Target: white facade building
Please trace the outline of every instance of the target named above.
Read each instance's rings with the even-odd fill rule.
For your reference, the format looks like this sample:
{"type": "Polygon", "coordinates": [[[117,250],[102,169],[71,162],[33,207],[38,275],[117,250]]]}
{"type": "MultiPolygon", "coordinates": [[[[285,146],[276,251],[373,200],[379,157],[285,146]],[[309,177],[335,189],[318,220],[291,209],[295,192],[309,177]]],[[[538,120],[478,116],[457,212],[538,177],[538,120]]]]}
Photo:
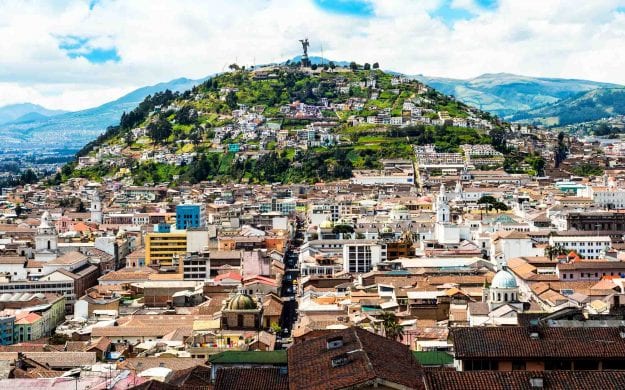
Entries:
{"type": "Polygon", "coordinates": [[[610,247],[612,242],[610,236],[589,236],[586,235],[582,236],[551,236],[549,240],[549,245],[552,246],[559,245],[568,250],[574,250],[582,257],[586,259],[595,259],[602,258],[610,247]]]}

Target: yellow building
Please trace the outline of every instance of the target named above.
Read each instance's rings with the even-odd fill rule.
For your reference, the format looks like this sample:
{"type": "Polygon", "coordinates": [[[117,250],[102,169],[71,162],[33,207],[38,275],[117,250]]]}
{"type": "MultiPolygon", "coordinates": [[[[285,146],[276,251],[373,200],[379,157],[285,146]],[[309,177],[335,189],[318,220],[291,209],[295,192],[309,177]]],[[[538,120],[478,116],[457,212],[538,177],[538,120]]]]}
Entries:
{"type": "Polygon", "coordinates": [[[173,266],[173,257],[182,256],[186,253],[187,247],[187,236],[185,231],[181,232],[169,233],[148,233],[145,238],[145,257],[146,265],[151,266],[155,265],[160,266],[173,266]]]}

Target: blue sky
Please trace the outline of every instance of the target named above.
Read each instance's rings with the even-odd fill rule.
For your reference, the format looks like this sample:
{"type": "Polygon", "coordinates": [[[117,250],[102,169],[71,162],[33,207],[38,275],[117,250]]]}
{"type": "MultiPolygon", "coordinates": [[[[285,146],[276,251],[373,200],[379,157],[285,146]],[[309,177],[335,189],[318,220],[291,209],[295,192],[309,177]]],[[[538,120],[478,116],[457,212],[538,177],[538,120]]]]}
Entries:
{"type": "MultiPolygon", "coordinates": [[[[469,20],[477,16],[479,12],[496,10],[498,4],[498,0],[473,0],[468,7],[461,4],[457,4],[452,0],[441,0],[435,8],[428,12],[431,17],[441,20],[447,27],[452,27],[457,21],[464,20],[469,20]]],[[[375,17],[374,8],[372,2],[368,0],[313,0],[316,5],[321,9],[327,12],[362,18],[371,18],[375,17]]]]}
{"type": "Polygon", "coordinates": [[[90,63],[97,64],[105,63],[110,61],[115,62],[119,62],[121,59],[116,47],[100,47],[94,46],[91,38],[72,35],[59,37],[59,49],[65,52],[68,57],[72,59],[79,58],[83,58],[90,62],[90,63]]]}
{"type": "Polygon", "coordinates": [[[299,39],[310,38],[310,56],[322,56],[336,61],[379,62],[382,68],[412,74],[458,78],[472,78],[484,73],[511,73],[531,76],[576,78],[625,84],[625,39],[625,0],[248,0],[244,1],[150,0],[0,0],[3,12],[0,16],[0,36],[11,38],[0,41],[0,105],[23,102],[33,102],[50,108],[75,110],[99,105],[140,87],[183,77],[198,79],[225,69],[234,62],[245,65],[283,61],[302,53],[299,39]]]}
{"type": "Polygon", "coordinates": [[[372,17],[374,14],[374,10],[372,5],[369,1],[363,0],[313,0],[316,5],[324,11],[358,17],[372,17]]]}

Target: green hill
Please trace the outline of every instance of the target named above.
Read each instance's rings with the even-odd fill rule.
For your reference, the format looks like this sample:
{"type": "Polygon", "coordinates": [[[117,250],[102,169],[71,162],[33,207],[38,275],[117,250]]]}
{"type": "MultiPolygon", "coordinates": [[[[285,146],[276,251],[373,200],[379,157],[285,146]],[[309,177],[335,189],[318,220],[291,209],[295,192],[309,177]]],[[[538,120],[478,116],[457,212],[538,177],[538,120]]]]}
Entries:
{"type": "Polygon", "coordinates": [[[381,168],[380,158],[413,158],[413,144],[434,144],[441,151],[455,151],[463,143],[491,143],[486,128],[500,125],[491,116],[441,94],[417,81],[375,70],[340,68],[303,72],[298,67],[284,65],[252,71],[240,69],[213,77],[183,93],[163,92],[149,96],[133,110],[122,115],[119,126],[111,127],[102,136],[87,145],[78,153],[78,157],[93,156],[92,162],[70,163],[52,180],[57,183],[70,177],[85,177],[95,180],[110,178],[136,184],[163,182],[170,183],[195,183],[206,180],[259,183],[282,182],[311,182],[344,179],[352,176],[352,170],[381,168]]]}

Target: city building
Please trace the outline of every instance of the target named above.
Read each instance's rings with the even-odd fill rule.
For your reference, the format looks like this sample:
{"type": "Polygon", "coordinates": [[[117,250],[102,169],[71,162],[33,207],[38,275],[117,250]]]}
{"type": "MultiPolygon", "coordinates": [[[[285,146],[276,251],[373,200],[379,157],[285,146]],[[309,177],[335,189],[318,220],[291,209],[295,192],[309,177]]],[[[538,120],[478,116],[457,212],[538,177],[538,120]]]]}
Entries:
{"type": "Polygon", "coordinates": [[[148,266],[155,267],[165,266],[166,267],[173,267],[177,269],[177,264],[174,264],[176,259],[185,254],[187,250],[187,232],[182,232],[160,233],[149,233],[145,235],[145,261],[148,266]]]}
{"type": "Polygon", "coordinates": [[[176,230],[183,230],[191,228],[202,228],[206,226],[206,209],[204,204],[192,204],[185,203],[176,206],[176,230]]]}

